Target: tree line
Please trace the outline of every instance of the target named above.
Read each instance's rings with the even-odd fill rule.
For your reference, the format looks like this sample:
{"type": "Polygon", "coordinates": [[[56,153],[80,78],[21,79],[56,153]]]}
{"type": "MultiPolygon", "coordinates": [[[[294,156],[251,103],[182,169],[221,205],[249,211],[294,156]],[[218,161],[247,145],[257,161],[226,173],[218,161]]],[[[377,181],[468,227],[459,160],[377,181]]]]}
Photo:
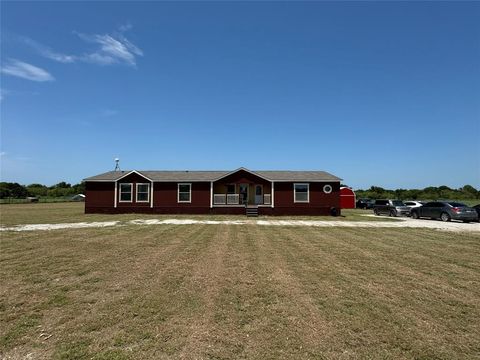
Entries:
{"type": "Polygon", "coordinates": [[[453,189],[447,186],[431,187],[427,187],[423,189],[401,189],[391,190],[376,186],[371,186],[369,189],[365,190],[360,189],[355,191],[357,199],[361,198],[380,199],[420,200],[435,200],[440,199],[457,200],[480,199],[480,191],[470,185],[466,185],[457,189],[453,189]]]}
{"type": "Polygon", "coordinates": [[[65,182],[61,182],[52,186],[48,186],[36,183],[28,185],[22,185],[17,183],[7,182],[0,182],[0,199],[10,198],[21,199],[28,197],[49,197],[54,198],[72,196],[78,194],[84,194],[85,190],[85,185],[83,182],[73,185],[65,182]]]}
{"type": "MultiPolygon", "coordinates": [[[[476,199],[480,199],[480,191],[469,184],[457,189],[453,189],[447,186],[431,187],[427,187],[423,189],[401,189],[391,190],[376,186],[371,186],[368,190],[359,189],[355,191],[357,198],[363,198],[380,199],[385,198],[405,200],[423,200],[446,199],[457,200],[476,199]]],[[[65,182],[61,182],[52,186],[48,186],[36,183],[28,185],[22,185],[17,183],[5,182],[0,182],[0,199],[9,198],[23,199],[29,196],[38,197],[64,197],[85,193],[85,183],[83,182],[73,185],[65,182]]]]}

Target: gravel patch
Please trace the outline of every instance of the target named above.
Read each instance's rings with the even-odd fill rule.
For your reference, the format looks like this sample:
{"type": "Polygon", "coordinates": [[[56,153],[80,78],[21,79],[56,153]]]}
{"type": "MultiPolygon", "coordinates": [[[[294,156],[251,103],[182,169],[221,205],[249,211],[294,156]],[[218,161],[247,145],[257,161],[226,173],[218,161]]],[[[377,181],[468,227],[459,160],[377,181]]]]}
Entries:
{"type": "Polygon", "coordinates": [[[432,220],[420,220],[408,218],[400,218],[401,221],[393,222],[353,221],[337,221],[333,220],[329,221],[305,220],[213,220],[177,219],[140,219],[123,222],[118,221],[69,223],[47,224],[34,224],[20,225],[8,227],[0,227],[0,231],[37,231],[69,229],[109,227],[124,225],[136,225],[140,226],[151,225],[192,225],[196,224],[219,225],[248,225],[271,226],[299,226],[322,227],[346,227],[350,228],[354,227],[365,228],[427,228],[445,231],[464,232],[480,232],[480,223],[443,222],[432,220]]]}
{"type": "Polygon", "coordinates": [[[92,222],[88,223],[84,222],[76,223],[69,223],[47,224],[32,224],[20,225],[8,227],[1,226],[0,231],[39,231],[52,230],[67,229],[90,228],[109,227],[119,225],[121,221],[107,221],[105,222],[92,222]]]}

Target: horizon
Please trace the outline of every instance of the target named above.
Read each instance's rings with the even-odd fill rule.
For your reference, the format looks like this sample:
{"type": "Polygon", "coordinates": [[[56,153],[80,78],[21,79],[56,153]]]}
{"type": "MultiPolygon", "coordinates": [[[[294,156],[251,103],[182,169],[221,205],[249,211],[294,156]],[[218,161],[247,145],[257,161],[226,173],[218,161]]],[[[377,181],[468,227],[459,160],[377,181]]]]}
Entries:
{"type": "Polygon", "coordinates": [[[232,170],[242,167],[267,170],[321,170],[334,174],[355,190],[378,186],[386,189],[438,187],[444,185],[456,190],[468,184],[480,189],[480,11],[480,2],[389,2],[385,3],[357,2],[234,3],[198,2],[165,3],[101,2],[90,3],[2,2],[0,111],[1,117],[1,181],[53,185],[63,181],[74,185],[87,177],[115,169],[114,158],[119,157],[121,168],[171,170],[232,170]]]}

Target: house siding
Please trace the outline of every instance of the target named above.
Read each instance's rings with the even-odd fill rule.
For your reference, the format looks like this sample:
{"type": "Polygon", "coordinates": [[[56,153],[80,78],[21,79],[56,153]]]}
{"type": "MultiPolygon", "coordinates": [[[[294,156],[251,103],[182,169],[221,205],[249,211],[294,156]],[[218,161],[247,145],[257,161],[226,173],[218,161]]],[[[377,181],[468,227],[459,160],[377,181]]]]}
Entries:
{"type": "Polygon", "coordinates": [[[128,212],[148,212],[150,209],[150,202],[136,202],[136,185],[140,183],[142,184],[147,183],[151,186],[151,182],[147,179],[135,173],[133,173],[121,179],[117,182],[117,208],[124,210],[128,210],[128,212]],[[132,190],[132,202],[120,202],[120,183],[133,183],[132,190]]]}
{"type": "Polygon", "coordinates": [[[210,182],[191,182],[191,202],[187,203],[178,203],[178,182],[163,182],[161,183],[154,183],[154,205],[153,212],[158,213],[190,213],[194,214],[203,213],[209,213],[210,209],[210,182]]]}
{"type": "Polygon", "coordinates": [[[114,182],[86,182],[85,189],[85,208],[86,212],[97,212],[94,210],[99,210],[102,208],[113,208],[114,204],[114,182]]]}
{"type": "Polygon", "coordinates": [[[218,183],[228,184],[231,183],[237,183],[260,184],[269,185],[271,181],[268,181],[256,175],[243,170],[240,170],[223,178],[218,181],[218,183]]]}
{"type": "MultiPolygon", "coordinates": [[[[295,215],[329,215],[332,208],[340,209],[340,200],[339,196],[340,192],[340,187],[338,182],[314,182],[310,183],[306,182],[295,182],[296,183],[309,183],[309,203],[294,203],[294,182],[278,182],[274,185],[274,204],[275,206],[272,212],[278,215],[286,215],[290,214],[295,215]],[[327,184],[332,186],[332,192],[329,194],[324,193],[323,188],[327,184]]],[[[262,212],[267,212],[270,210],[262,209],[262,212]]]]}

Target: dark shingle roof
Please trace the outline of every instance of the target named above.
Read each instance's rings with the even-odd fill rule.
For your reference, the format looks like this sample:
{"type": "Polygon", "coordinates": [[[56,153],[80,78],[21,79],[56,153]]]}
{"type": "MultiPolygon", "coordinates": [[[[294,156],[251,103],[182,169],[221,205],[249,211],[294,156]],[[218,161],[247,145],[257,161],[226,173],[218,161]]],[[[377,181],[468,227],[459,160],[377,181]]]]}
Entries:
{"type": "MultiPolygon", "coordinates": [[[[166,182],[184,182],[191,181],[195,182],[204,181],[208,182],[213,181],[240,170],[245,170],[257,175],[270,181],[303,181],[307,182],[324,181],[340,181],[343,180],[327,172],[320,171],[251,171],[247,169],[242,168],[232,171],[135,171],[153,181],[166,182]]],[[[132,172],[133,171],[111,171],[84,179],[84,181],[115,181],[132,172]]]]}
{"type": "Polygon", "coordinates": [[[313,181],[311,182],[320,181],[341,181],[342,179],[335,176],[327,172],[323,171],[253,171],[257,174],[272,181],[313,181]]]}

